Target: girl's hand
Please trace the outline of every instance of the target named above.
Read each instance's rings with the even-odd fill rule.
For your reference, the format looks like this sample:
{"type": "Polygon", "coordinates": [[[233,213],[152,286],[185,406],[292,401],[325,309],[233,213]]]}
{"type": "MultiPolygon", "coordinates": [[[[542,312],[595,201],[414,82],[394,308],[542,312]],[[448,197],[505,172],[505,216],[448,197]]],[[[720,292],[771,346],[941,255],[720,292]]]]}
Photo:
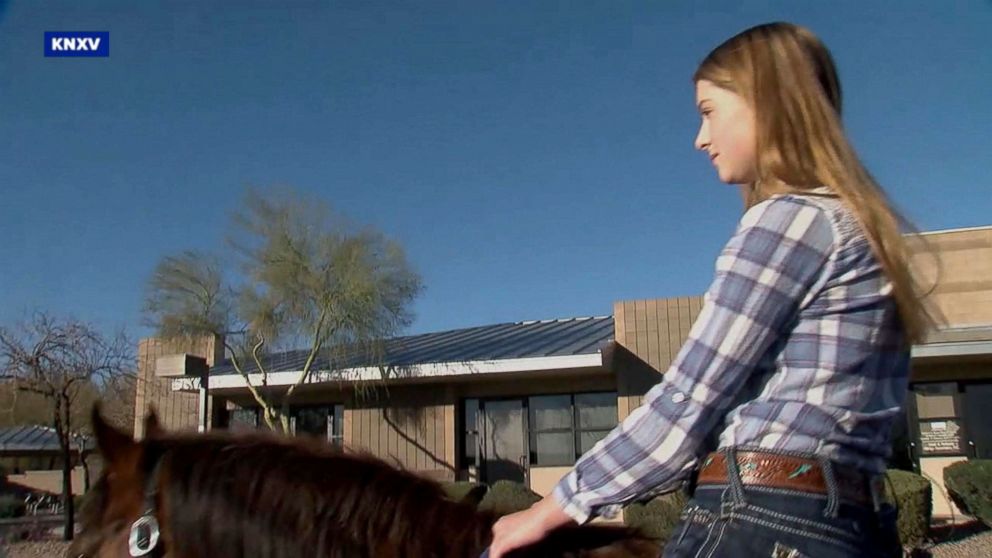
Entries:
{"type": "Polygon", "coordinates": [[[575,523],[558,505],[556,501],[549,495],[526,510],[505,516],[499,519],[492,528],[493,540],[490,546],[490,558],[502,558],[511,551],[534,544],[542,540],[553,530],[570,523],[575,523]]]}

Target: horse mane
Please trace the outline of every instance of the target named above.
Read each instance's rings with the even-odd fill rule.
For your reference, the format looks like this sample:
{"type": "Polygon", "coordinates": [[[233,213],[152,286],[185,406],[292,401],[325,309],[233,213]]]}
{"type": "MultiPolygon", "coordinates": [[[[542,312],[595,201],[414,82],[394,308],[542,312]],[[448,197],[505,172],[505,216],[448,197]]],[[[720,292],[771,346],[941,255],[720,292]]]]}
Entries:
{"type": "MultiPolygon", "coordinates": [[[[185,558],[295,558],[302,556],[345,558],[475,558],[489,542],[494,515],[478,511],[471,505],[450,500],[437,482],[397,468],[372,455],[341,449],[319,442],[262,433],[213,432],[205,435],[167,434],[151,437],[142,442],[144,479],[158,468],[159,514],[167,535],[168,554],[185,558]]],[[[658,548],[625,528],[586,526],[557,533],[545,543],[518,556],[581,556],[598,557],[655,556],[658,548]]],[[[85,528],[98,525],[91,508],[103,507],[108,496],[93,495],[94,504],[81,509],[81,520],[85,528]]]]}
{"type": "Polygon", "coordinates": [[[169,530],[177,535],[170,542],[176,556],[286,558],[302,556],[352,557],[365,556],[438,556],[440,549],[428,547],[439,540],[423,531],[449,524],[448,531],[463,540],[450,542],[466,546],[481,545],[488,527],[464,505],[446,500],[438,484],[392,467],[372,456],[339,450],[325,444],[261,434],[162,437],[148,440],[146,464],[161,458],[162,500],[169,530]],[[390,548],[401,541],[405,548],[390,548]]]}

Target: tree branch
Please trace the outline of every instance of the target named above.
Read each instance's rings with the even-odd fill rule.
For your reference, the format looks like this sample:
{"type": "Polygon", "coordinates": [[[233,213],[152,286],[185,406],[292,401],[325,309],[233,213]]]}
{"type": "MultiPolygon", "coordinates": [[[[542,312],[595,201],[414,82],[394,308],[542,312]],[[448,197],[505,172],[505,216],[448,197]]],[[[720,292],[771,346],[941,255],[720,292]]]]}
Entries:
{"type": "Polygon", "coordinates": [[[309,353],[300,376],[297,380],[288,390],[285,399],[288,405],[288,401],[298,387],[306,381],[310,374],[312,365],[315,360],[317,355],[322,347],[322,338],[321,331],[328,314],[325,309],[321,314],[314,331],[314,342],[309,353]]]}
{"type": "Polygon", "coordinates": [[[271,412],[269,409],[270,405],[266,399],[261,394],[257,388],[252,384],[249,376],[240,363],[238,359],[236,350],[229,344],[225,340],[224,344],[226,349],[230,352],[232,364],[235,369],[244,380],[251,395],[263,410],[263,416],[270,429],[276,430],[274,422],[272,421],[271,412]]]}

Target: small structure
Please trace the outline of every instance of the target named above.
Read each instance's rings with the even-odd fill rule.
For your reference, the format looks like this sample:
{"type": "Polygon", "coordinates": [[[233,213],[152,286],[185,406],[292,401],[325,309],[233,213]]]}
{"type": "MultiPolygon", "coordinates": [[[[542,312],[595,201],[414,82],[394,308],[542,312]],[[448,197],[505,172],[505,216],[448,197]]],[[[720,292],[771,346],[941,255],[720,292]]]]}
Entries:
{"type": "MultiPolygon", "coordinates": [[[[62,489],[62,453],[56,431],[51,427],[35,425],[19,425],[0,429],[0,469],[4,474],[5,488],[12,488],[16,491],[39,491],[54,494],[60,494],[62,489]]],[[[96,447],[92,438],[76,435],[71,440],[73,487],[74,496],[84,493],[88,483],[86,469],[82,464],[80,453],[81,447],[83,458],[96,447]]]]}

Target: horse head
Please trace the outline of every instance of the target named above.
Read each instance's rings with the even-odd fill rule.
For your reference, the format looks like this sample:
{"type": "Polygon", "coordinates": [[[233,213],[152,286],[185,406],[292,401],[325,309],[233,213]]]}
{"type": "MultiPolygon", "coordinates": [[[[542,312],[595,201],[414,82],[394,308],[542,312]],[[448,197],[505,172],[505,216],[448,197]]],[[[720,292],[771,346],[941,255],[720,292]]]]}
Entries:
{"type": "MultiPolygon", "coordinates": [[[[161,535],[159,524],[160,516],[158,490],[160,479],[153,478],[154,463],[149,467],[150,456],[143,443],[137,442],[129,435],[106,422],[99,411],[99,406],[95,405],[92,412],[92,423],[99,451],[104,461],[103,472],[86,496],[78,518],[83,530],[75,537],[66,554],[67,558],[122,558],[134,556],[146,556],[150,558],[163,555],[159,546],[161,535]]],[[[153,410],[145,419],[144,428],[149,438],[158,437],[164,433],[153,410]]]]}
{"type": "MultiPolygon", "coordinates": [[[[270,434],[219,431],[203,434],[165,432],[152,412],[145,421],[146,437],[139,442],[106,422],[95,407],[92,418],[99,452],[104,456],[104,471],[87,496],[79,515],[82,530],[67,553],[67,558],[286,558],[304,556],[346,558],[477,558],[490,541],[494,517],[466,503],[448,500],[439,483],[393,466],[376,457],[309,440],[270,434]]],[[[586,526],[559,531],[541,544],[517,555],[529,558],[655,558],[658,546],[624,527],[586,526]]]]}

